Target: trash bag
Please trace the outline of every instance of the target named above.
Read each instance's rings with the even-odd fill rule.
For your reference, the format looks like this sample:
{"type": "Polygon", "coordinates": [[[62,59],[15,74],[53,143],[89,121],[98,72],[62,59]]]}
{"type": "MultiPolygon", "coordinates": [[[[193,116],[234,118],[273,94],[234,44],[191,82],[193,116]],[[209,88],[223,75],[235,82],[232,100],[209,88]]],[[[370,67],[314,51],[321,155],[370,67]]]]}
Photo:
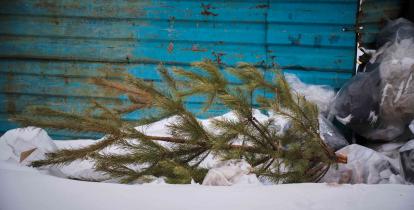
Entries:
{"type": "Polygon", "coordinates": [[[343,124],[347,126],[360,135],[370,140],[379,141],[390,141],[403,139],[408,140],[413,136],[407,127],[414,118],[414,83],[413,79],[414,69],[414,33],[408,32],[414,29],[414,25],[408,21],[403,19],[398,19],[397,21],[391,22],[384,29],[380,34],[384,34],[384,40],[388,40],[373,56],[368,64],[365,68],[369,70],[357,75],[346,84],[338,93],[330,108],[329,115],[330,119],[335,118],[343,124]],[[403,30],[397,27],[398,26],[403,27],[403,30]],[[395,30],[392,34],[391,28],[395,30]]]}
{"type": "Polygon", "coordinates": [[[399,151],[400,153],[401,169],[404,179],[408,182],[414,184],[414,139],[408,142],[403,146],[401,147],[399,151]]]}
{"type": "Polygon", "coordinates": [[[341,123],[349,127],[356,132],[361,134],[367,130],[370,130],[374,124],[378,121],[380,98],[380,88],[381,80],[379,71],[372,71],[374,72],[360,73],[354,77],[345,84],[337,94],[332,104],[331,104],[329,116],[330,120],[334,117],[341,123]]]}
{"type": "Polygon", "coordinates": [[[385,43],[390,42],[400,41],[400,40],[412,38],[414,33],[414,23],[413,23],[408,20],[403,18],[399,18],[386,24],[386,25],[380,32],[377,37],[376,44],[377,48],[378,48],[382,47],[385,43]]]}

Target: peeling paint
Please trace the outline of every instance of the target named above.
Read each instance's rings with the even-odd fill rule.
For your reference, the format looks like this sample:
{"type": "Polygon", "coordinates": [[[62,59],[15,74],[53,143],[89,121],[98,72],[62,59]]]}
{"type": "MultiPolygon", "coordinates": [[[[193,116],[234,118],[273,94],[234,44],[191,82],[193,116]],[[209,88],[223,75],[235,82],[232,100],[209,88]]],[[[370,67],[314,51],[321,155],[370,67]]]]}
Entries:
{"type": "Polygon", "coordinates": [[[269,5],[265,4],[258,4],[260,5],[256,5],[255,8],[264,9],[269,8],[269,5]]]}
{"type": "Polygon", "coordinates": [[[322,40],[322,36],[320,35],[316,35],[314,38],[314,46],[317,47],[321,47],[322,40]]]}
{"type": "Polygon", "coordinates": [[[223,64],[222,61],[222,56],[226,55],[226,54],[222,52],[219,52],[215,53],[217,52],[212,52],[212,53],[215,58],[215,62],[216,60],[217,64],[223,64]]]}
{"type": "MultiPolygon", "coordinates": [[[[14,94],[6,94],[6,109],[5,111],[9,114],[15,114],[17,110],[16,107],[16,95],[14,94]]],[[[12,92],[14,92],[16,87],[14,84],[14,73],[11,73],[11,72],[7,74],[7,81],[4,85],[3,90],[4,90],[11,93],[12,92]]]]}
{"type": "Polygon", "coordinates": [[[167,49],[169,53],[172,53],[174,49],[174,43],[172,42],[170,42],[167,49]]]}
{"type": "Polygon", "coordinates": [[[329,39],[330,44],[333,44],[338,42],[340,38],[339,36],[335,34],[332,34],[330,35],[328,41],[329,39]]]}
{"type": "Polygon", "coordinates": [[[206,52],[209,50],[205,48],[200,48],[198,44],[193,44],[191,48],[185,48],[182,50],[197,52],[206,52]]]}
{"type": "Polygon", "coordinates": [[[302,34],[298,34],[296,37],[291,35],[288,36],[288,38],[292,45],[300,45],[301,37],[302,39],[302,34]]]}
{"type": "Polygon", "coordinates": [[[214,9],[216,9],[210,5],[212,4],[205,4],[201,3],[201,5],[202,9],[201,14],[205,16],[218,16],[218,14],[216,13],[214,13],[209,10],[214,9]]]}

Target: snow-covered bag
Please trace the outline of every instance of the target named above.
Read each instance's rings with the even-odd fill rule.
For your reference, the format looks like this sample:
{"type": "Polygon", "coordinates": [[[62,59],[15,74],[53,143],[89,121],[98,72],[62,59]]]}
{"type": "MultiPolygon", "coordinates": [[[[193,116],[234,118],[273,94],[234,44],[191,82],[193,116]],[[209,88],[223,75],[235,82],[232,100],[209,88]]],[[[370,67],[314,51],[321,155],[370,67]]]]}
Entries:
{"type": "Polygon", "coordinates": [[[338,93],[334,102],[330,108],[330,118],[334,117],[339,121],[349,127],[360,135],[370,140],[377,141],[409,140],[413,134],[409,131],[408,126],[414,117],[414,83],[413,79],[414,75],[414,33],[405,33],[408,31],[414,31],[414,24],[400,24],[407,21],[398,20],[389,23],[390,26],[385,27],[386,32],[382,33],[388,36],[383,40],[388,40],[381,48],[377,50],[365,68],[365,72],[358,74],[346,84],[338,93]],[[391,28],[396,31],[390,31],[391,28]]]}
{"type": "Polygon", "coordinates": [[[219,186],[228,186],[242,184],[260,184],[260,182],[254,174],[250,174],[251,167],[246,161],[242,160],[230,160],[224,161],[219,163],[213,168],[209,170],[206,176],[203,181],[202,185],[219,186]]]}
{"type": "Polygon", "coordinates": [[[25,128],[20,128],[14,129],[7,131],[4,135],[0,137],[0,160],[9,161],[20,163],[26,165],[33,161],[43,159],[45,158],[45,153],[55,152],[57,148],[54,142],[49,136],[46,131],[40,128],[32,127],[27,127],[25,128]],[[25,154],[26,152],[27,157],[22,158],[22,154],[25,154]]]}
{"type": "Polygon", "coordinates": [[[332,166],[321,180],[321,182],[325,182],[330,183],[334,182],[343,184],[344,183],[356,184],[360,183],[373,184],[400,184],[405,183],[399,173],[400,169],[398,162],[395,161],[384,155],[369,148],[357,144],[353,144],[336,151],[347,156],[348,160],[347,164],[338,164],[338,167],[332,166]]]}

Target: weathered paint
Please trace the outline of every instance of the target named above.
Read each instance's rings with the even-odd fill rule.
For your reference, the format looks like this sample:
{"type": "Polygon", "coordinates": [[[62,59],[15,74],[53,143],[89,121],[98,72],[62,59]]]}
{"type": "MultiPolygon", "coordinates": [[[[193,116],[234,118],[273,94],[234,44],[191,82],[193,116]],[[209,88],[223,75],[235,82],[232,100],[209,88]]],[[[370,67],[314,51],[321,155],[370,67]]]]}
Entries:
{"type": "MultiPolygon", "coordinates": [[[[247,0],[230,1],[210,0],[201,1],[191,0],[135,0],[98,1],[80,0],[16,0],[0,2],[0,133],[17,126],[7,120],[9,114],[21,112],[25,106],[35,104],[48,104],[58,109],[79,111],[84,109],[90,98],[111,106],[120,104],[126,101],[126,95],[119,98],[109,90],[103,92],[87,82],[91,77],[117,78],[124,73],[130,73],[136,76],[155,83],[159,82],[160,78],[155,69],[161,61],[168,67],[173,66],[189,68],[191,62],[208,58],[224,65],[233,65],[241,61],[252,63],[262,68],[267,76],[271,76],[265,68],[276,63],[287,72],[297,74],[304,82],[328,85],[338,88],[352,76],[354,64],[355,40],[355,31],[342,30],[355,27],[357,7],[357,0],[247,0]]],[[[188,99],[186,103],[191,110],[197,110],[202,104],[206,97],[195,96],[188,99]]],[[[225,112],[219,105],[208,113],[202,114],[201,118],[225,112]]],[[[126,121],[136,119],[140,113],[133,113],[125,116],[126,121]]],[[[73,137],[72,134],[55,132],[54,135],[62,138],[73,137]]],[[[231,82],[238,83],[236,78],[228,76],[231,82]]],[[[263,95],[262,91],[257,91],[254,95],[263,95]]],[[[85,134],[81,137],[86,137],[92,134],[85,134]]]]}
{"type": "Polygon", "coordinates": [[[358,39],[360,44],[365,47],[372,48],[376,48],[375,43],[377,35],[386,23],[388,20],[392,20],[401,16],[403,3],[406,0],[364,0],[360,7],[360,11],[358,17],[358,24],[359,28],[358,39]]]}

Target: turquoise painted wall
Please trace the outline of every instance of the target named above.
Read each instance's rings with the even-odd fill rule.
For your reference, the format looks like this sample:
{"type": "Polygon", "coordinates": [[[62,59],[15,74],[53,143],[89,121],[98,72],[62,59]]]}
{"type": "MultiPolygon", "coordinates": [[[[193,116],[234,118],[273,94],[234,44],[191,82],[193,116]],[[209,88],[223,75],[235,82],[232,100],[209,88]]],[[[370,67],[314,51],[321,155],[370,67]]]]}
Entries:
{"type": "MultiPolygon", "coordinates": [[[[159,82],[159,77],[154,70],[161,61],[167,66],[180,66],[188,69],[191,62],[208,58],[225,65],[233,65],[240,61],[249,62],[263,68],[267,75],[266,66],[276,63],[287,72],[294,73],[306,83],[329,85],[337,89],[351,77],[354,71],[356,36],[354,31],[347,30],[355,27],[358,5],[357,0],[252,0],[225,1],[221,0],[173,0],[169,1],[153,0],[116,0],[112,1],[70,0],[15,0],[0,2],[0,133],[17,126],[7,120],[10,113],[19,113],[26,105],[45,104],[64,110],[81,110],[90,99],[98,100],[106,104],[120,104],[124,99],[116,98],[107,92],[100,92],[92,85],[85,83],[92,77],[101,77],[114,78],[120,73],[128,72],[150,81],[159,82]]],[[[195,111],[203,101],[203,97],[192,97],[186,104],[195,111]]],[[[65,138],[90,137],[88,134],[74,136],[73,134],[53,132],[54,138],[65,138]]],[[[220,114],[224,111],[218,107],[206,115],[220,114]]],[[[137,113],[126,116],[126,120],[132,120],[138,117],[137,113]]]]}

